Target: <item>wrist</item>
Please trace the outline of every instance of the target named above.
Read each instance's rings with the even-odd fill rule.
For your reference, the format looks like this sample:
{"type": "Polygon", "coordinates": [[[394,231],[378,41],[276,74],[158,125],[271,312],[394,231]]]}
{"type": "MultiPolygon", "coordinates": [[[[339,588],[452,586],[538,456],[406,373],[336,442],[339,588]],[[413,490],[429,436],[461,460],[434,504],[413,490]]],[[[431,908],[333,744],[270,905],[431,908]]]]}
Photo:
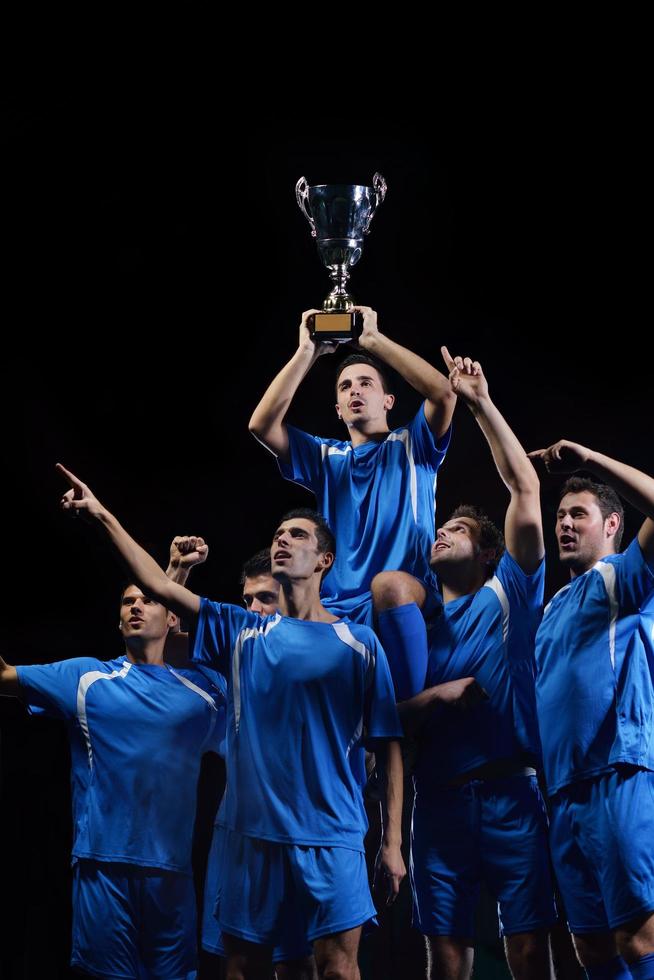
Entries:
{"type": "Polygon", "coordinates": [[[475,417],[485,414],[492,405],[490,397],[487,393],[477,396],[477,395],[467,398],[466,402],[470,410],[475,417]]]}
{"type": "Polygon", "coordinates": [[[379,354],[380,349],[383,345],[384,337],[377,330],[376,332],[366,335],[362,335],[359,339],[359,345],[365,350],[373,354],[379,354]]]}

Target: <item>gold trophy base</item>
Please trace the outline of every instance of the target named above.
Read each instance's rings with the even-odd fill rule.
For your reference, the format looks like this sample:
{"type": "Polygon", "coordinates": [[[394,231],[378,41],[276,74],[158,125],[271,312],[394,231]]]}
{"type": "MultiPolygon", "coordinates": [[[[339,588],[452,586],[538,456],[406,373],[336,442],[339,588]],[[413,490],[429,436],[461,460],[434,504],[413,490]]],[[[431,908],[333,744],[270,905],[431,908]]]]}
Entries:
{"type": "Polygon", "coordinates": [[[356,340],[361,332],[361,315],[353,311],[334,311],[317,313],[308,318],[307,324],[312,336],[321,341],[336,341],[344,343],[356,340]]]}

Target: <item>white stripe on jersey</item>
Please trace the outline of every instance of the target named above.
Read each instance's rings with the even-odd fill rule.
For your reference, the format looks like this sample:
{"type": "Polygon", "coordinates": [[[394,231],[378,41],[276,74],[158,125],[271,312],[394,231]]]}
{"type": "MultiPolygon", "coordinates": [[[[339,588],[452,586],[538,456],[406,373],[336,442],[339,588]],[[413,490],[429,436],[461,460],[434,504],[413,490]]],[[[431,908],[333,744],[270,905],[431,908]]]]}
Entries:
{"type": "Polygon", "coordinates": [[[610,619],[609,622],[609,649],[612,666],[615,670],[615,647],[616,625],[619,612],[619,606],[617,598],[617,585],[615,568],[613,564],[599,561],[592,567],[602,576],[606,590],[609,606],[610,619]]]}
{"type": "Polygon", "coordinates": [[[483,587],[491,589],[497,596],[500,602],[502,609],[502,631],[503,641],[506,642],[509,630],[510,607],[508,598],[501,582],[495,574],[491,579],[485,582],[483,587]]]}
{"type": "Polygon", "coordinates": [[[91,671],[82,675],[79,680],[77,692],[77,716],[85,739],[90,770],[93,766],[93,755],[86,711],[86,696],[91,685],[99,680],[111,680],[115,678],[122,678],[126,676],[132,666],[132,662],[126,661],[122,669],[108,673],[101,671],[91,671]]]}
{"type": "Polygon", "coordinates": [[[321,443],[321,458],[323,462],[328,455],[346,455],[350,452],[352,452],[352,446],[347,446],[344,450],[334,446],[330,446],[325,443],[321,443]]]}
{"type": "Polygon", "coordinates": [[[249,639],[255,639],[260,635],[266,636],[281,620],[281,616],[278,612],[273,619],[263,627],[243,629],[238,635],[234,646],[232,658],[232,684],[234,708],[235,729],[238,733],[240,721],[241,705],[240,663],[243,644],[249,639]]]}
{"type": "Polygon", "coordinates": [[[169,672],[188,688],[199,695],[217,712],[217,707],[214,700],[209,693],[203,690],[187,678],[180,674],[167,664],[169,672]]]}
{"type": "Polygon", "coordinates": [[[417,512],[417,476],[415,463],[413,457],[412,443],[410,433],[408,429],[403,429],[396,432],[392,432],[387,438],[386,442],[395,441],[400,441],[403,445],[406,451],[410,474],[410,488],[411,502],[414,521],[416,524],[418,519],[417,512]]]}

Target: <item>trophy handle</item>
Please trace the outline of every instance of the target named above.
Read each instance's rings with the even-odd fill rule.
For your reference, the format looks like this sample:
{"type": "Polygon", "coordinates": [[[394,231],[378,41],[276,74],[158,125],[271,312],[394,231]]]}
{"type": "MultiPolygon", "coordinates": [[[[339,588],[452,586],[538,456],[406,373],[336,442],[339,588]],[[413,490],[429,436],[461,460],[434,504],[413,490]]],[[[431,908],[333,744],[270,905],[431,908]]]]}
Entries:
{"type": "Polygon", "coordinates": [[[385,180],[379,172],[375,172],[373,179],[373,187],[375,191],[375,202],[368,217],[364,230],[364,234],[368,234],[371,222],[380,204],[384,201],[387,190],[387,185],[385,180]]]}
{"type": "Polygon", "coordinates": [[[295,190],[297,203],[310,225],[312,237],[316,238],[316,229],[314,220],[308,209],[307,204],[309,193],[309,186],[304,176],[297,181],[295,190]]]}

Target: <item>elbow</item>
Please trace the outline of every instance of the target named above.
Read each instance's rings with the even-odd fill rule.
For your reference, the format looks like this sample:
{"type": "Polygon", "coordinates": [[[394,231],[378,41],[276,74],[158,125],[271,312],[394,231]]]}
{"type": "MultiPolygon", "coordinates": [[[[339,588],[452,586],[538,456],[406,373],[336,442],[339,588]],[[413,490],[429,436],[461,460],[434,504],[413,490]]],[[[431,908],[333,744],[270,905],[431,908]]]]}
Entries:
{"type": "Polygon", "coordinates": [[[540,481],[535,469],[528,459],[525,466],[518,476],[518,489],[520,493],[525,495],[530,494],[538,497],[540,493],[540,481]]]}
{"type": "Polygon", "coordinates": [[[248,423],[248,430],[251,435],[260,442],[264,442],[267,432],[267,428],[263,421],[255,410],[248,423]]]}

